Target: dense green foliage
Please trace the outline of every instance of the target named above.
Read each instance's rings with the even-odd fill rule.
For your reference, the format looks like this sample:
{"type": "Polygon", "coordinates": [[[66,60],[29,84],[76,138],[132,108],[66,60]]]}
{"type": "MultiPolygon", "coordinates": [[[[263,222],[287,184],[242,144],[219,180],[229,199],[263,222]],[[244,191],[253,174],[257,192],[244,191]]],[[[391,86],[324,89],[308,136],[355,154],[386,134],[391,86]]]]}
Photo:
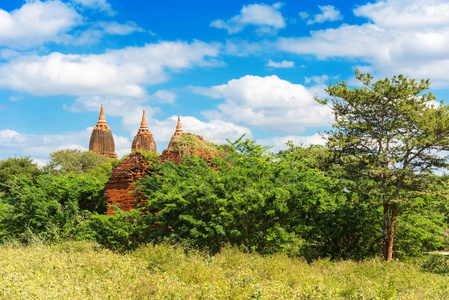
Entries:
{"type": "MultiPolygon", "coordinates": [[[[36,238],[52,241],[70,238],[95,240],[108,248],[123,251],[137,248],[141,244],[167,242],[207,250],[213,253],[230,244],[250,252],[272,253],[281,252],[313,259],[321,257],[361,259],[376,255],[382,244],[380,219],[382,212],[374,195],[359,192],[360,184],[341,176],[342,168],[332,162],[332,153],[323,146],[297,146],[290,144],[288,149],[275,154],[252,141],[241,138],[227,147],[225,158],[218,156],[208,162],[193,156],[186,156],[183,163],[178,165],[168,162],[161,164],[152,156],[148,158],[152,164],[152,175],[143,179],[138,189],[148,203],[140,209],[129,212],[117,211],[115,216],[104,215],[104,185],[113,163],[102,164],[84,174],[61,172],[37,176],[33,181],[24,176],[10,176],[5,186],[12,192],[0,199],[0,236],[3,241],[14,239],[26,242],[36,238]]],[[[428,177],[433,187],[404,210],[399,218],[396,253],[400,257],[414,256],[446,247],[447,241],[443,232],[447,229],[448,204],[444,194],[447,177],[428,177]]]]}
{"type": "Polygon", "coordinates": [[[6,191],[6,187],[3,184],[7,181],[10,176],[17,175],[23,176],[31,180],[34,180],[34,178],[42,173],[37,164],[33,163],[30,157],[14,157],[12,158],[8,158],[0,161],[0,193],[6,191]]]}
{"type": "Polygon", "coordinates": [[[0,239],[16,239],[22,241],[28,241],[36,237],[46,240],[56,240],[74,237],[78,226],[86,221],[91,212],[104,212],[105,208],[104,191],[104,183],[92,176],[80,176],[73,174],[62,174],[55,176],[46,174],[37,177],[35,183],[24,176],[12,176],[5,184],[10,192],[1,200],[5,214],[0,215],[0,239]]]}
{"type": "Polygon", "coordinates": [[[307,207],[319,203],[332,203],[336,201],[335,196],[328,193],[325,186],[333,185],[331,181],[299,162],[292,163],[285,160],[279,160],[274,156],[262,151],[261,147],[247,140],[243,143],[244,153],[236,152],[227,160],[217,156],[212,162],[217,168],[211,168],[206,162],[195,157],[186,158],[183,164],[175,165],[170,163],[162,165],[156,172],[162,176],[149,176],[141,184],[139,190],[147,194],[148,206],[154,213],[147,215],[148,222],[154,225],[154,237],[169,238],[173,240],[197,247],[201,246],[213,251],[217,251],[228,243],[259,252],[273,252],[288,244],[301,242],[300,234],[305,228],[305,216],[307,207]]]}

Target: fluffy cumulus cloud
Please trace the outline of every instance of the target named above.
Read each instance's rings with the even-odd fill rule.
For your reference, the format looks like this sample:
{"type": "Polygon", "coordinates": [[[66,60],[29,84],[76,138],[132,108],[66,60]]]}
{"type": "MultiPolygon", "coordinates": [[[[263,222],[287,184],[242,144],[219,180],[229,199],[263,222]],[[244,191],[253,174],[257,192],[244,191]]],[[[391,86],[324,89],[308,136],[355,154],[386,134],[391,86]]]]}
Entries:
{"type": "Polygon", "coordinates": [[[218,119],[234,123],[240,125],[263,129],[263,130],[290,133],[300,133],[307,127],[328,126],[331,119],[330,110],[326,107],[320,105],[315,102],[312,94],[303,86],[299,84],[294,84],[281,79],[274,75],[265,77],[247,75],[239,79],[230,80],[227,84],[212,87],[208,89],[197,89],[196,91],[208,96],[216,98],[223,98],[225,101],[217,106],[218,110],[203,112],[206,116],[212,119],[218,119]]]}
{"type": "Polygon", "coordinates": [[[213,27],[227,30],[229,34],[234,34],[242,31],[247,26],[255,26],[258,33],[273,33],[280,29],[285,27],[285,22],[284,18],[279,10],[283,4],[280,3],[276,3],[272,5],[259,4],[244,5],[239,14],[226,21],[219,19],[214,21],[209,25],[213,27]]]}
{"type": "Polygon", "coordinates": [[[271,60],[270,59],[266,65],[267,67],[280,68],[294,68],[295,66],[294,62],[292,61],[288,61],[284,60],[280,62],[275,62],[271,60]]]}
{"type": "Polygon", "coordinates": [[[215,44],[207,44],[198,40],[191,43],[183,42],[162,42],[141,47],[130,47],[118,50],[114,50],[101,54],[80,55],[76,54],[64,54],[56,52],[43,56],[32,55],[28,56],[20,56],[13,58],[7,63],[0,65],[0,87],[24,91],[36,95],[54,95],[58,94],[75,95],[109,95],[142,97],[146,95],[144,85],[158,84],[169,80],[169,72],[200,66],[214,66],[218,64],[213,58],[218,55],[220,46],[215,44]]]}
{"type": "MultiPolygon", "coordinates": [[[[33,159],[41,164],[48,160],[48,154],[60,149],[71,149],[88,150],[88,146],[89,140],[93,127],[90,127],[85,130],[78,132],[69,132],[65,134],[44,135],[28,134],[24,134],[10,129],[0,130],[0,157],[16,156],[25,156],[30,155],[33,159]]],[[[116,151],[119,157],[129,152],[131,143],[128,138],[119,136],[114,136],[116,151]]]]}
{"type": "MultiPolygon", "coordinates": [[[[321,12],[320,14],[317,14],[310,18],[308,18],[307,24],[310,25],[316,23],[323,23],[327,21],[335,21],[343,19],[343,17],[338,9],[337,10],[334,6],[328,5],[326,6],[318,6],[321,12]]],[[[300,14],[301,17],[306,18],[308,17],[308,14],[300,14]]]]}
{"type": "Polygon", "coordinates": [[[447,56],[449,49],[449,3],[444,0],[434,0],[425,2],[414,0],[389,0],[370,3],[357,7],[354,11],[355,15],[367,18],[369,22],[359,25],[349,25],[345,24],[337,28],[312,31],[310,37],[290,38],[279,39],[278,47],[282,50],[299,54],[312,54],[321,59],[332,57],[346,57],[359,59],[370,66],[368,70],[387,76],[400,73],[417,78],[435,78],[434,83],[438,86],[446,85],[449,81],[449,60],[447,56]]]}
{"type": "Polygon", "coordinates": [[[81,23],[82,18],[73,7],[58,0],[42,2],[38,0],[26,2],[21,8],[10,12],[0,9],[0,45],[11,48],[20,49],[24,49],[40,45],[46,42],[64,42],[68,40],[67,31],[81,23]]]}

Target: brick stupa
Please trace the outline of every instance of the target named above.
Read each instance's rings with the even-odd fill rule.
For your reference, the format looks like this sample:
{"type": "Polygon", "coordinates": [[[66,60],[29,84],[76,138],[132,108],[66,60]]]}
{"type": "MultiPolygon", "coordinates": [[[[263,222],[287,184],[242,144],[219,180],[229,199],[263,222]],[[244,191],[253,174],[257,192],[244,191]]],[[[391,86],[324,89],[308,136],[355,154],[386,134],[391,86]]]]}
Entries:
{"type": "Polygon", "coordinates": [[[137,208],[136,195],[131,193],[136,187],[136,185],[132,184],[142,177],[146,175],[149,168],[147,161],[141,153],[137,152],[130,154],[128,158],[125,159],[112,169],[110,180],[105,185],[105,193],[107,208],[106,214],[114,215],[115,212],[110,205],[117,205],[122,210],[127,211],[137,208]]]}
{"type": "Polygon", "coordinates": [[[157,151],[156,144],[154,140],[153,136],[147,125],[145,114],[145,110],[143,110],[143,114],[142,119],[141,126],[138,131],[138,132],[134,138],[132,145],[132,150],[137,150],[148,151],[156,153],[157,151]]]}
{"type": "Polygon", "coordinates": [[[182,163],[183,159],[185,155],[194,155],[203,159],[210,163],[212,158],[216,155],[222,155],[215,147],[211,146],[206,142],[202,136],[197,135],[190,133],[183,132],[180,115],[178,115],[178,119],[177,126],[175,132],[172,136],[168,146],[159,157],[161,162],[168,161],[173,161],[175,164],[182,163]]]}
{"type": "Polygon", "coordinates": [[[105,119],[103,104],[101,104],[101,107],[99,119],[96,125],[93,129],[90,139],[89,146],[89,150],[99,153],[104,156],[112,158],[116,158],[118,156],[115,152],[115,145],[112,133],[105,119]]]}

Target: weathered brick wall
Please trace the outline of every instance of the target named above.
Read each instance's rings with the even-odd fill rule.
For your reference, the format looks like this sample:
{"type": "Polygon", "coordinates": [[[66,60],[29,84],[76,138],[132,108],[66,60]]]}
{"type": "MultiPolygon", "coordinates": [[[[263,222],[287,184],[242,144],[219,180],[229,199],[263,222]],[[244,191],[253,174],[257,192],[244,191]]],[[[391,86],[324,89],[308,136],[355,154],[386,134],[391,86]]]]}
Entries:
{"type": "Polygon", "coordinates": [[[110,205],[118,205],[122,210],[127,211],[137,208],[136,203],[136,198],[134,194],[129,192],[134,190],[136,186],[131,184],[146,175],[149,168],[149,166],[144,156],[138,152],[132,154],[127,158],[113,168],[110,179],[105,185],[105,192],[107,208],[106,214],[115,214],[110,205]]]}

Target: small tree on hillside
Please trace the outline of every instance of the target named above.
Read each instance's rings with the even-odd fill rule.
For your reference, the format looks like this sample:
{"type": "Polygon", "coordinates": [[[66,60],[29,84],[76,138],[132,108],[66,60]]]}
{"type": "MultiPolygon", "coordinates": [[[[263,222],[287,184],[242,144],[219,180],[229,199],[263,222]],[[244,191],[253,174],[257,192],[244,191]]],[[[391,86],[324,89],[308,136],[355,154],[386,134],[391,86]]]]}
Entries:
{"type": "Polygon", "coordinates": [[[44,168],[45,171],[49,173],[54,173],[60,171],[69,173],[72,172],[78,174],[82,174],[94,169],[98,167],[103,164],[111,162],[111,159],[93,151],[82,151],[75,149],[63,149],[50,153],[50,160],[44,168]]]}
{"type": "Polygon", "coordinates": [[[349,89],[344,81],[330,86],[325,90],[332,98],[316,101],[331,108],[335,116],[335,122],[328,136],[328,145],[336,155],[338,162],[346,168],[346,176],[364,183],[357,188],[371,195],[370,199],[380,199],[383,206],[383,256],[386,261],[392,260],[395,223],[399,205],[403,205],[419,195],[423,177],[436,169],[447,167],[447,159],[440,151],[449,149],[449,106],[433,102],[435,96],[431,93],[422,93],[429,89],[430,81],[422,79],[419,83],[402,75],[373,82],[371,75],[355,71],[356,78],[363,84],[360,88],[349,89]]]}

